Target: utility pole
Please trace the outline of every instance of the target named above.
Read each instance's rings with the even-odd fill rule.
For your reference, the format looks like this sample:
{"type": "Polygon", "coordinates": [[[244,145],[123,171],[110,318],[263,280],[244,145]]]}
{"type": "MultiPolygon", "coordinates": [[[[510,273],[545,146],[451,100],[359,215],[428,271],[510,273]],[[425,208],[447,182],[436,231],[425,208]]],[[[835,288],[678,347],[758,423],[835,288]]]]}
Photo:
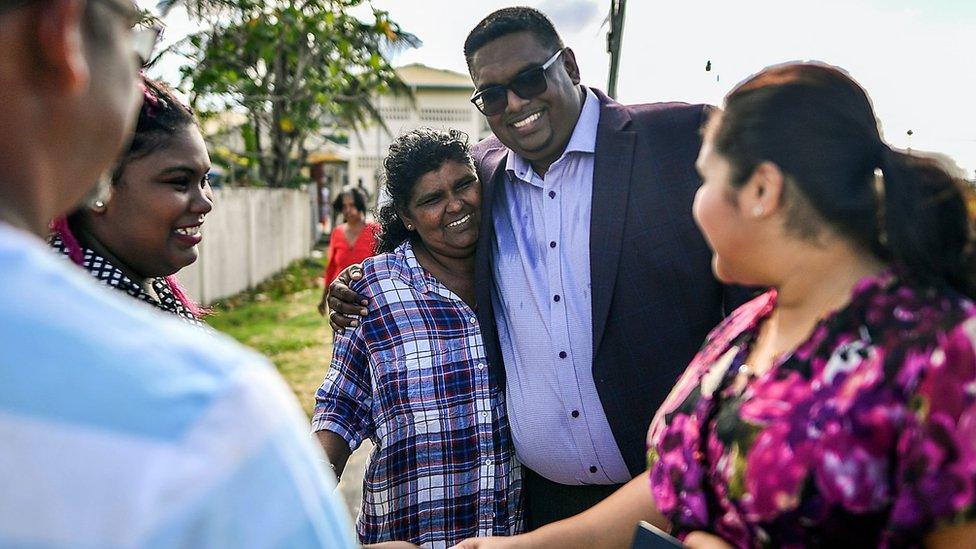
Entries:
{"type": "Polygon", "coordinates": [[[610,64],[608,88],[608,93],[611,98],[616,98],[616,89],[623,34],[626,0],[611,0],[610,14],[609,17],[610,29],[607,35],[607,50],[610,54],[610,64]]]}

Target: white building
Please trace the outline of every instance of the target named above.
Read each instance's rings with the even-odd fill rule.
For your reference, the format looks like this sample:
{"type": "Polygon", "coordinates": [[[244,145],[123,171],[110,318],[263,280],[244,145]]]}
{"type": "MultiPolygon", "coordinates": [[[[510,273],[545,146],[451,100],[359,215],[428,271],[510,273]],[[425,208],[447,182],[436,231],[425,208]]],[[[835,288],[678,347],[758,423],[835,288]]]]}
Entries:
{"type": "Polygon", "coordinates": [[[393,139],[404,132],[423,126],[441,129],[456,129],[467,133],[472,145],[491,133],[483,116],[470,101],[474,88],[468,76],[460,73],[428,67],[421,64],[410,64],[397,69],[398,76],[413,90],[413,98],[388,95],[378,96],[374,101],[385,123],[389,133],[376,123],[351,136],[349,142],[350,152],[348,172],[348,184],[361,186],[368,192],[375,205],[378,195],[378,177],[382,169],[382,161],[393,139]]]}

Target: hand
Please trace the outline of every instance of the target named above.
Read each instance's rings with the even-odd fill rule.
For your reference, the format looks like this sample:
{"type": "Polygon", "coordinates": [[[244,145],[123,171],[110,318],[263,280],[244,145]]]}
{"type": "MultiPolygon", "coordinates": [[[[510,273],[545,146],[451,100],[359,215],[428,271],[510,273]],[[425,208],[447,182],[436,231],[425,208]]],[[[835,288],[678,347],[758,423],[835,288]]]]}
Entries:
{"type": "Polygon", "coordinates": [[[352,291],[348,285],[353,281],[359,280],[363,277],[362,265],[356,263],[344,269],[328,287],[326,303],[331,310],[329,317],[330,325],[335,332],[342,333],[347,328],[359,326],[359,317],[364,316],[369,312],[366,306],[368,302],[364,297],[352,291]]]}
{"type": "Polygon", "coordinates": [[[451,549],[498,549],[515,548],[520,546],[518,539],[520,536],[512,537],[487,537],[469,538],[452,547],[451,549]]]}
{"type": "Polygon", "coordinates": [[[721,538],[712,534],[701,531],[696,531],[689,534],[684,541],[684,545],[691,549],[733,549],[733,546],[729,544],[721,538]]]}

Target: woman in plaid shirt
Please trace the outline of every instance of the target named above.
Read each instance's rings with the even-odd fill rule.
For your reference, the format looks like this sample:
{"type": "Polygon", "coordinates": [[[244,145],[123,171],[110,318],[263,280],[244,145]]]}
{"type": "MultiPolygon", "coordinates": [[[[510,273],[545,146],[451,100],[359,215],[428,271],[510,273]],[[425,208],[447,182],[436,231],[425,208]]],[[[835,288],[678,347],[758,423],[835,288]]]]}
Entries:
{"type": "Polygon", "coordinates": [[[331,367],[317,393],[313,428],[339,475],[350,454],[367,437],[375,444],[364,479],[364,499],[356,529],[363,544],[402,539],[429,547],[447,547],[471,536],[512,535],[521,531],[520,472],[512,444],[502,389],[491,379],[475,309],[474,258],[479,232],[481,190],[463,132],[417,129],[400,137],[392,144],[384,164],[391,203],[381,208],[379,254],[363,263],[363,277],[350,288],[367,298],[372,308],[359,325],[336,337],[331,367]]]}

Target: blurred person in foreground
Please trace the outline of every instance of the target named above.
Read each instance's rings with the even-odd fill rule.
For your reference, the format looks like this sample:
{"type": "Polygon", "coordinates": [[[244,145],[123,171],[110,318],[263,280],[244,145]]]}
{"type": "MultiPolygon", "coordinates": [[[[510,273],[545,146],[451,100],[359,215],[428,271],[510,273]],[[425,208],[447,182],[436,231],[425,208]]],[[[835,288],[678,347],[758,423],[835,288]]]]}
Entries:
{"type": "Polygon", "coordinates": [[[0,438],[0,546],[30,547],[353,547],[352,531],[318,449],[308,434],[293,395],[266,361],[235,344],[133,303],[52,254],[42,239],[51,220],[73,209],[122,152],[140,102],[133,26],[141,14],[124,0],[5,0],[0,3],[0,213],[0,438]]]}
{"type": "Polygon", "coordinates": [[[327,309],[328,286],[340,272],[351,265],[360,263],[375,253],[377,238],[380,227],[377,223],[366,222],[366,197],[359,188],[349,187],[338,195],[332,205],[333,210],[342,212],[344,223],[337,225],[333,230],[330,236],[328,257],[324,275],[325,288],[318,307],[319,314],[324,316],[327,309]]]}
{"type": "Polygon", "coordinates": [[[175,276],[179,270],[195,262],[198,256],[197,246],[202,240],[201,230],[206,216],[213,208],[213,192],[209,184],[210,158],[194,115],[162,84],[143,77],[143,96],[133,138],[114,171],[108,196],[99,197],[68,215],[55,220],[49,244],[102,282],[156,308],[176,315],[184,321],[197,326],[204,326],[200,319],[202,310],[184,291],[175,276]]]}
{"type": "Polygon", "coordinates": [[[649,433],[648,471],[591,510],[520,537],[464,541],[461,547],[628,547],[636,521],[643,519],[669,530],[691,547],[976,547],[976,281],[973,226],[960,184],[931,161],[893,151],[882,139],[866,92],[841,70],[820,64],[789,64],[766,69],[735,88],[726,98],[725,109],[712,114],[697,165],[705,181],[695,197],[694,216],[714,252],[713,269],[725,281],[773,288],[740,308],[713,330],[653,420],[649,433]]]}
{"type": "Polygon", "coordinates": [[[479,233],[481,191],[464,134],[420,128],[395,139],[384,162],[387,190],[392,200],[381,209],[380,254],[363,261],[364,277],[351,286],[376,305],[357,327],[336,336],[331,366],[317,394],[312,426],[339,475],[352,451],[369,437],[375,445],[365,476],[362,509],[357,527],[361,542],[402,539],[428,547],[446,547],[470,536],[510,535],[520,532],[520,482],[502,389],[492,383],[480,327],[475,314],[474,259],[479,233]]]}

